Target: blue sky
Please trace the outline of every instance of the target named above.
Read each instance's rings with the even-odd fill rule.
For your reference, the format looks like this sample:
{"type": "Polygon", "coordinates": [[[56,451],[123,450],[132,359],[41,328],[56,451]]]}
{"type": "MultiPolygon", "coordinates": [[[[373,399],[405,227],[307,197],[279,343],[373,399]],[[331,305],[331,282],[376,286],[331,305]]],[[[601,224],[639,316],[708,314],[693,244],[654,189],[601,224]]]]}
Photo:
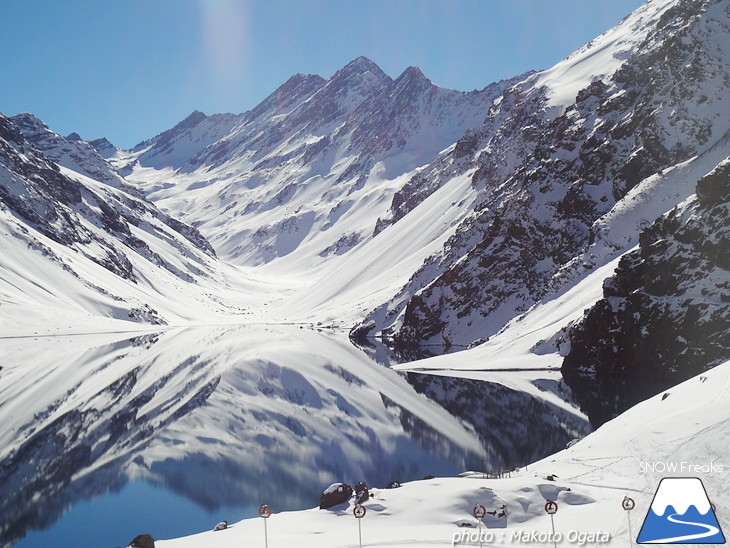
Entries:
{"type": "Polygon", "coordinates": [[[393,78],[413,64],[438,85],[463,90],[482,88],[488,83],[533,69],[547,68],[614,24],[642,4],[642,0],[80,0],[3,0],[0,39],[0,60],[3,76],[0,88],[0,112],[10,115],[26,111],[34,113],[61,135],[76,131],[87,140],[105,136],[120,147],[129,147],[170,127],[196,109],[207,113],[249,111],[294,73],[311,73],[327,77],[356,57],[365,54],[393,78]]]}

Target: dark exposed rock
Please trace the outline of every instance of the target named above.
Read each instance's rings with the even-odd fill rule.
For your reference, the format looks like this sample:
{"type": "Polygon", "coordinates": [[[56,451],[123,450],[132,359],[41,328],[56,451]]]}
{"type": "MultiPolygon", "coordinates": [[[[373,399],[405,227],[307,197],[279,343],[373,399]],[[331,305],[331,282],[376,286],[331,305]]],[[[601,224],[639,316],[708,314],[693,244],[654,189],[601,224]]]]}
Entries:
{"type": "Polygon", "coordinates": [[[127,548],[154,548],[155,544],[154,540],[151,534],[141,534],[134,538],[127,548]]]}
{"type": "Polygon", "coordinates": [[[353,489],[350,485],[342,483],[336,483],[331,485],[325,490],[324,490],[320,496],[320,509],[328,509],[339,505],[348,502],[353,493],[353,489]]]}
{"type": "Polygon", "coordinates": [[[361,481],[356,484],[354,489],[355,495],[355,504],[361,504],[369,500],[370,495],[368,487],[366,483],[361,481]]]}
{"type": "Polygon", "coordinates": [[[637,377],[652,375],[678,382],[730,358],[730,274],[730,162],[726,161],[698,182],[696,198],[666,214],[641,233],[639,249],[624,256],[613,276],[604,282],[604,296],[569,333],[571,348],[563,363],[563,371],[580,370],[637,377]]]}

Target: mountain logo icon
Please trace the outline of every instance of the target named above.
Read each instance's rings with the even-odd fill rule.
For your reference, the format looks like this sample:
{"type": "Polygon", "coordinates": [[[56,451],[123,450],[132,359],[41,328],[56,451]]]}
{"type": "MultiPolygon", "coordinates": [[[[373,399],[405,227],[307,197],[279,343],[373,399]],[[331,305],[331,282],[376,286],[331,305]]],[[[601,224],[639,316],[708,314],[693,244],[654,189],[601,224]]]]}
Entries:
{"type": "Polygon", "coordinates": [[[696,544],[725,544],[725,538],[701,480],[697,478],[664,478],[660,482],[637,539],[638,544],[666,544],[673,543],[696,544]]]}

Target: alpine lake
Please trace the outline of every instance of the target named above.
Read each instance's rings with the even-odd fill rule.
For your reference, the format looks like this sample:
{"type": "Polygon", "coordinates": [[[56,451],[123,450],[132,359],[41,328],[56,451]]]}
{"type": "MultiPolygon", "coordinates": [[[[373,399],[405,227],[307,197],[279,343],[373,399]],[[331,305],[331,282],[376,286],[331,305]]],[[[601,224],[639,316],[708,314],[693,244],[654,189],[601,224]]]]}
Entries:
{"type": "Polygon", "coordinates": [[[545,399],[487,380],[397,372],[388,365],[428,354],[431,349],[395,352],[379,344],[362,348],[354,345],[345,333],[283,325],[250,325],[171,329],[153,333],[58,336],[0,340],[0,546],[25,548],[93,546],[102,547],[126,546],[137,534],[150,533],[157,539],[179,537],[212,529],[219,520],[233,522],[255,515],[263,502],[277,512],[317,507],[321,491],[333,482],[366,482],[371,488],[433,476],[452,476],[471,469],[497,475],[552,454],[643,397],[663,388],[648,387],[645,394],[627,394],[623,384],[604,383],[606,407],[595,408],[594,380],[584,381],[585,395],[567,386],[558,371],[545,372],[537,382],[567,403],[559,407],[545,399]],[[584,413],[577,402],[594,402],[584,413]]]}

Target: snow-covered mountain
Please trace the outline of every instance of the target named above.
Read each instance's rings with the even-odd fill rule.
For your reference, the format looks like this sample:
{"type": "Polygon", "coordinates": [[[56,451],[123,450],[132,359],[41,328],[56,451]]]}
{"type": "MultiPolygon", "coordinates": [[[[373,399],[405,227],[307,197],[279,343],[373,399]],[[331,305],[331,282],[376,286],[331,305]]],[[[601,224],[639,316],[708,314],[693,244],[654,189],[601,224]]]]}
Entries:
{"type": "MultiPolygon", "coordinates": [[[[730,129],[730,0],[649,0],[642,8],[550,69],[526,74],[469,93],[439,88],[413,66],[394,79],[365,57],[356,59],[330,77],[296,74],[253,110],[239,114],[192,114],[172,128],[125,152],[104,139],[87,142],[75,134],[61,137],[32,115],[0,116],[0,327],[2,337],[143,329],[156,325],[267,323],[268,327],[168,332],[65,357],[55,355],[49,340],[34,349],[39,369],[29,377],[16,340],[15,355],[0,364],[2,475],[6,514],[19,523],[29,518],[39,482],[46,484],[59,510],[82,484],[106,475],[107,484],[139,477],[178,488],[204,503],[208,492],[195,472],[215,461],[228,471],[215,487],[222,499],[239,477],[260,475],[263,460],[272,454],[275,477],[304,473],[313,485],[338,478],[322,469],[384,478],[395,446],[406,445],[406,468],[447,458],[467,468],[476,454],[503,465],[523,454],[536,455],[588,430],[587,419],[568,402],[571,391],[594,426],[624,411],[617,401],[605,401],[601,373],[618,374],[634,401],[646,399],[656,386],[633,381],[644,373],[661,374],[669,385],[730,359],[729,271],[730,129]],[[399,365],[407,378],[370,361],[343,338],[298,328],[317,324],[348,329],[359,344],[379,338],[414,357],[420,344],[465,351],[399,365]],[[520,426],[503,425],[494,401],[529,419],[520,426]],[[291,453],[310,460],[307,470],[289,470],[291,453]],[[46,391],[52,401],[25,397],[46,391]]],[[[585,481],[625,481],[650,451],[689,458],[715,454],[727,437],[722,425],[727,363],[669,394],[671,413],[658,397],[537,470],[579,478],[574,496],[543,482],[525,487],[524,477],[504,487],[520,524],[543,516],[537,502],[552,494],[592,515],[596,502],[608,508],[611,489],[586,488],[585,481]],[[666,431],[674,414],[696,409],[699,397],[713,397],[714,416],[682,421],[683,434],[705,445],[692,449],[680,435],[668,446],[653,439],[666,431]],[[584,462],[591,454],[620,463],[614,476],[584,462]],[[649,431],[642,421],[648,418],[663,429],[649,431]]],[[[611,535],[622,534],[623,510],[611,501],[611,535]]],[[[471,491],[453,490],[473,505],[471,491]]]]}
{"type": "Polygon", "coordinates": [[[55,134],[32,115],[20,115],[11,119],[0,115],[0,256],[3,335],[63,329],[67,332],[109,327],[112,319],[149,324],[199,320],[207,316],[234,316],[242,312],[236,303],[219,296],[231,287],[251,290],[258,285],[216,259],[214,249],[197,230],[161,212],[114,172],[90,144],[77,138],[68,139],[55,134]]]}
{"type": "MultiPolygon", "coordinates": [[[[728,0],[651,0],[616,26],[548,70],[527,74],[468,93],[438,88],[413,66],[393,80],[368,58],[357,58],[331,77],[295,75],[255,108],[242,114],[205,115],[196,111],[179,124],[129,151],[120,151],[104,140],[95,141],[99,150],[75,136],[64,139],[27,114],[13,119],[28,140],[64,170],[95,179],[103,190],[146,210],[155,219],[184,233],[182,242],[212,260],[209,246],[193,229],[176,224],[175,217],[197,228],[224,261],[209,265],[208,278],[226,279],[239,273],[229,263],[246,266],[247,276],[265,279],[259,301],[271,304],[256,317],[355,325],[354,338],[380,337],[396,345],[438,344],[447,348],[478,344],[498,334],[516,317],[563,294],[637,245],[641,230],[694,194],[696,183],[730,154],[730,86],[730,46],[727,41],[728,0]],[[134,196],[130,183],[170,216],[165,216],[134,196]]],[[[124,245],[188,283],[201,277],[170,257],[123,236],[124,245]]],[[[104,257],[86,252],[128,280],[136,279],[124,248],[100,243],[104,257]]],[[[102,213],[100,232],[121,233],[134,224],[102,213]]],[[[70,233],[81,218],[70,217],[61,233],[70,233]]],[[[724,357],[724,349],[714,353],[705,366],[724,357]]],[[[726,332],[724,316],[714,332],[726,332]]],[[[702,336],[686,347],[703,347],[702,336]]],[[[46,237],[60,234],[46,226],[46,237]]]]}
{"type": "MultiPolygon", "coordinates": [[[[135,146],[132,151],[136,153],[133,157],[136,163],[142,166],[160,168],[168,167],[179,168],[211,144],[225,136],[239,122],[240,116],[228,114],[222,114],[207,116],[199,111],[195,111],[174,127],[154,137],[135,146]]],[[[125,168],[120,166],[123,173],[128,172],[130,167],[125,168]]]]}
{"type": "Polygon", "coordinates": [[[398,343],[464,345],[496,333],[507,321],[542,298],[581,277],[585,273],[637,244],[639,230],[659,215],[692,194],[694,183],[727,155],[730,99],[728,88],[730,49],[727,39],[728,2],[649,2],[617,26],[550,69],[532,76],[508,90],[492,106],[483,126],[466,134],[446,155],[411,179],[397,196],[416,197],[404,208],[405,199],[394,200],[390,218],[419,214],[420,188],[460,184],[460,171],[468,172],[477,195],[472,213],[464,220],[439,253],[430,257],[393,299],[374,310],[361,325],[359,334],[380,334],[398,343]],[[674,179],[673,168],[685,162],[704,166],[683,181],[674,179]],[[454,163],[468,164],[453,176],[454,163]]]}
{"type": "MultiPolygon", "coordinates": [[[[139,191],[125,181],[108,163],[92,144],[83,140],[76,134],[71,134],[65,138],[50,130],[46,124],[31,114],[24,113],[9,118],[11,122],[16,125],[26,140],[43,153],[46,158],[62,166],[93,179],[132,194],[139,196],[139,191]]],[[[113,145],[100,142],[99,146],[105,151],[109,152],[109,147],[113,145]]]]}
{"type": "Polygon", "coordinates": [[[543,299],[554,296],[637,244],[639,232],[666,211],[693,194],[695,182],[727,157],[730,101],[726,3],[652,0],[612,29],[547,70],[491,85],[479,92],[463,93],[436,87],[414,66],[393,80],[368,59],[358,58],[329,78],[295,75],[258,107],[241,115],[206,116],[199,112],[114,162],[159,206],[199,228],[224,259],[258,267],[267,276],[286,276],[298,288],[281,313],[310,320],[341,318],[344,310],[358,326],[355,337],[381,336],[395,344],[465,346],[495,335],[508,321],[543,299]],[[408,250],[396,258],[391,250],[408,250]],[[378,278],[387,267],[388,280],[378,278]]]}
{"type": "Polygon", "coordinates": [[[511,82],[490,85],[483,90],[466,93],[437,87],[413,66],[393,81],[373,62],[361,56],[327,79],[316,76],[295,75],[252,111],[221,121],[196,113],[149,143],[140,144],[127,159],[118,160],[130,180],[138,182],[149,198],[161,207],[203,230],[221,256],[238,264],[262,265],[284,257],[299,270],[320,264],[323,258],[341,255],[373,235],[375,222],[403,180],[398,179],[433,160],[445,148],[451,146],[469,128],[480,124],[489,105],[511,82]]]}

